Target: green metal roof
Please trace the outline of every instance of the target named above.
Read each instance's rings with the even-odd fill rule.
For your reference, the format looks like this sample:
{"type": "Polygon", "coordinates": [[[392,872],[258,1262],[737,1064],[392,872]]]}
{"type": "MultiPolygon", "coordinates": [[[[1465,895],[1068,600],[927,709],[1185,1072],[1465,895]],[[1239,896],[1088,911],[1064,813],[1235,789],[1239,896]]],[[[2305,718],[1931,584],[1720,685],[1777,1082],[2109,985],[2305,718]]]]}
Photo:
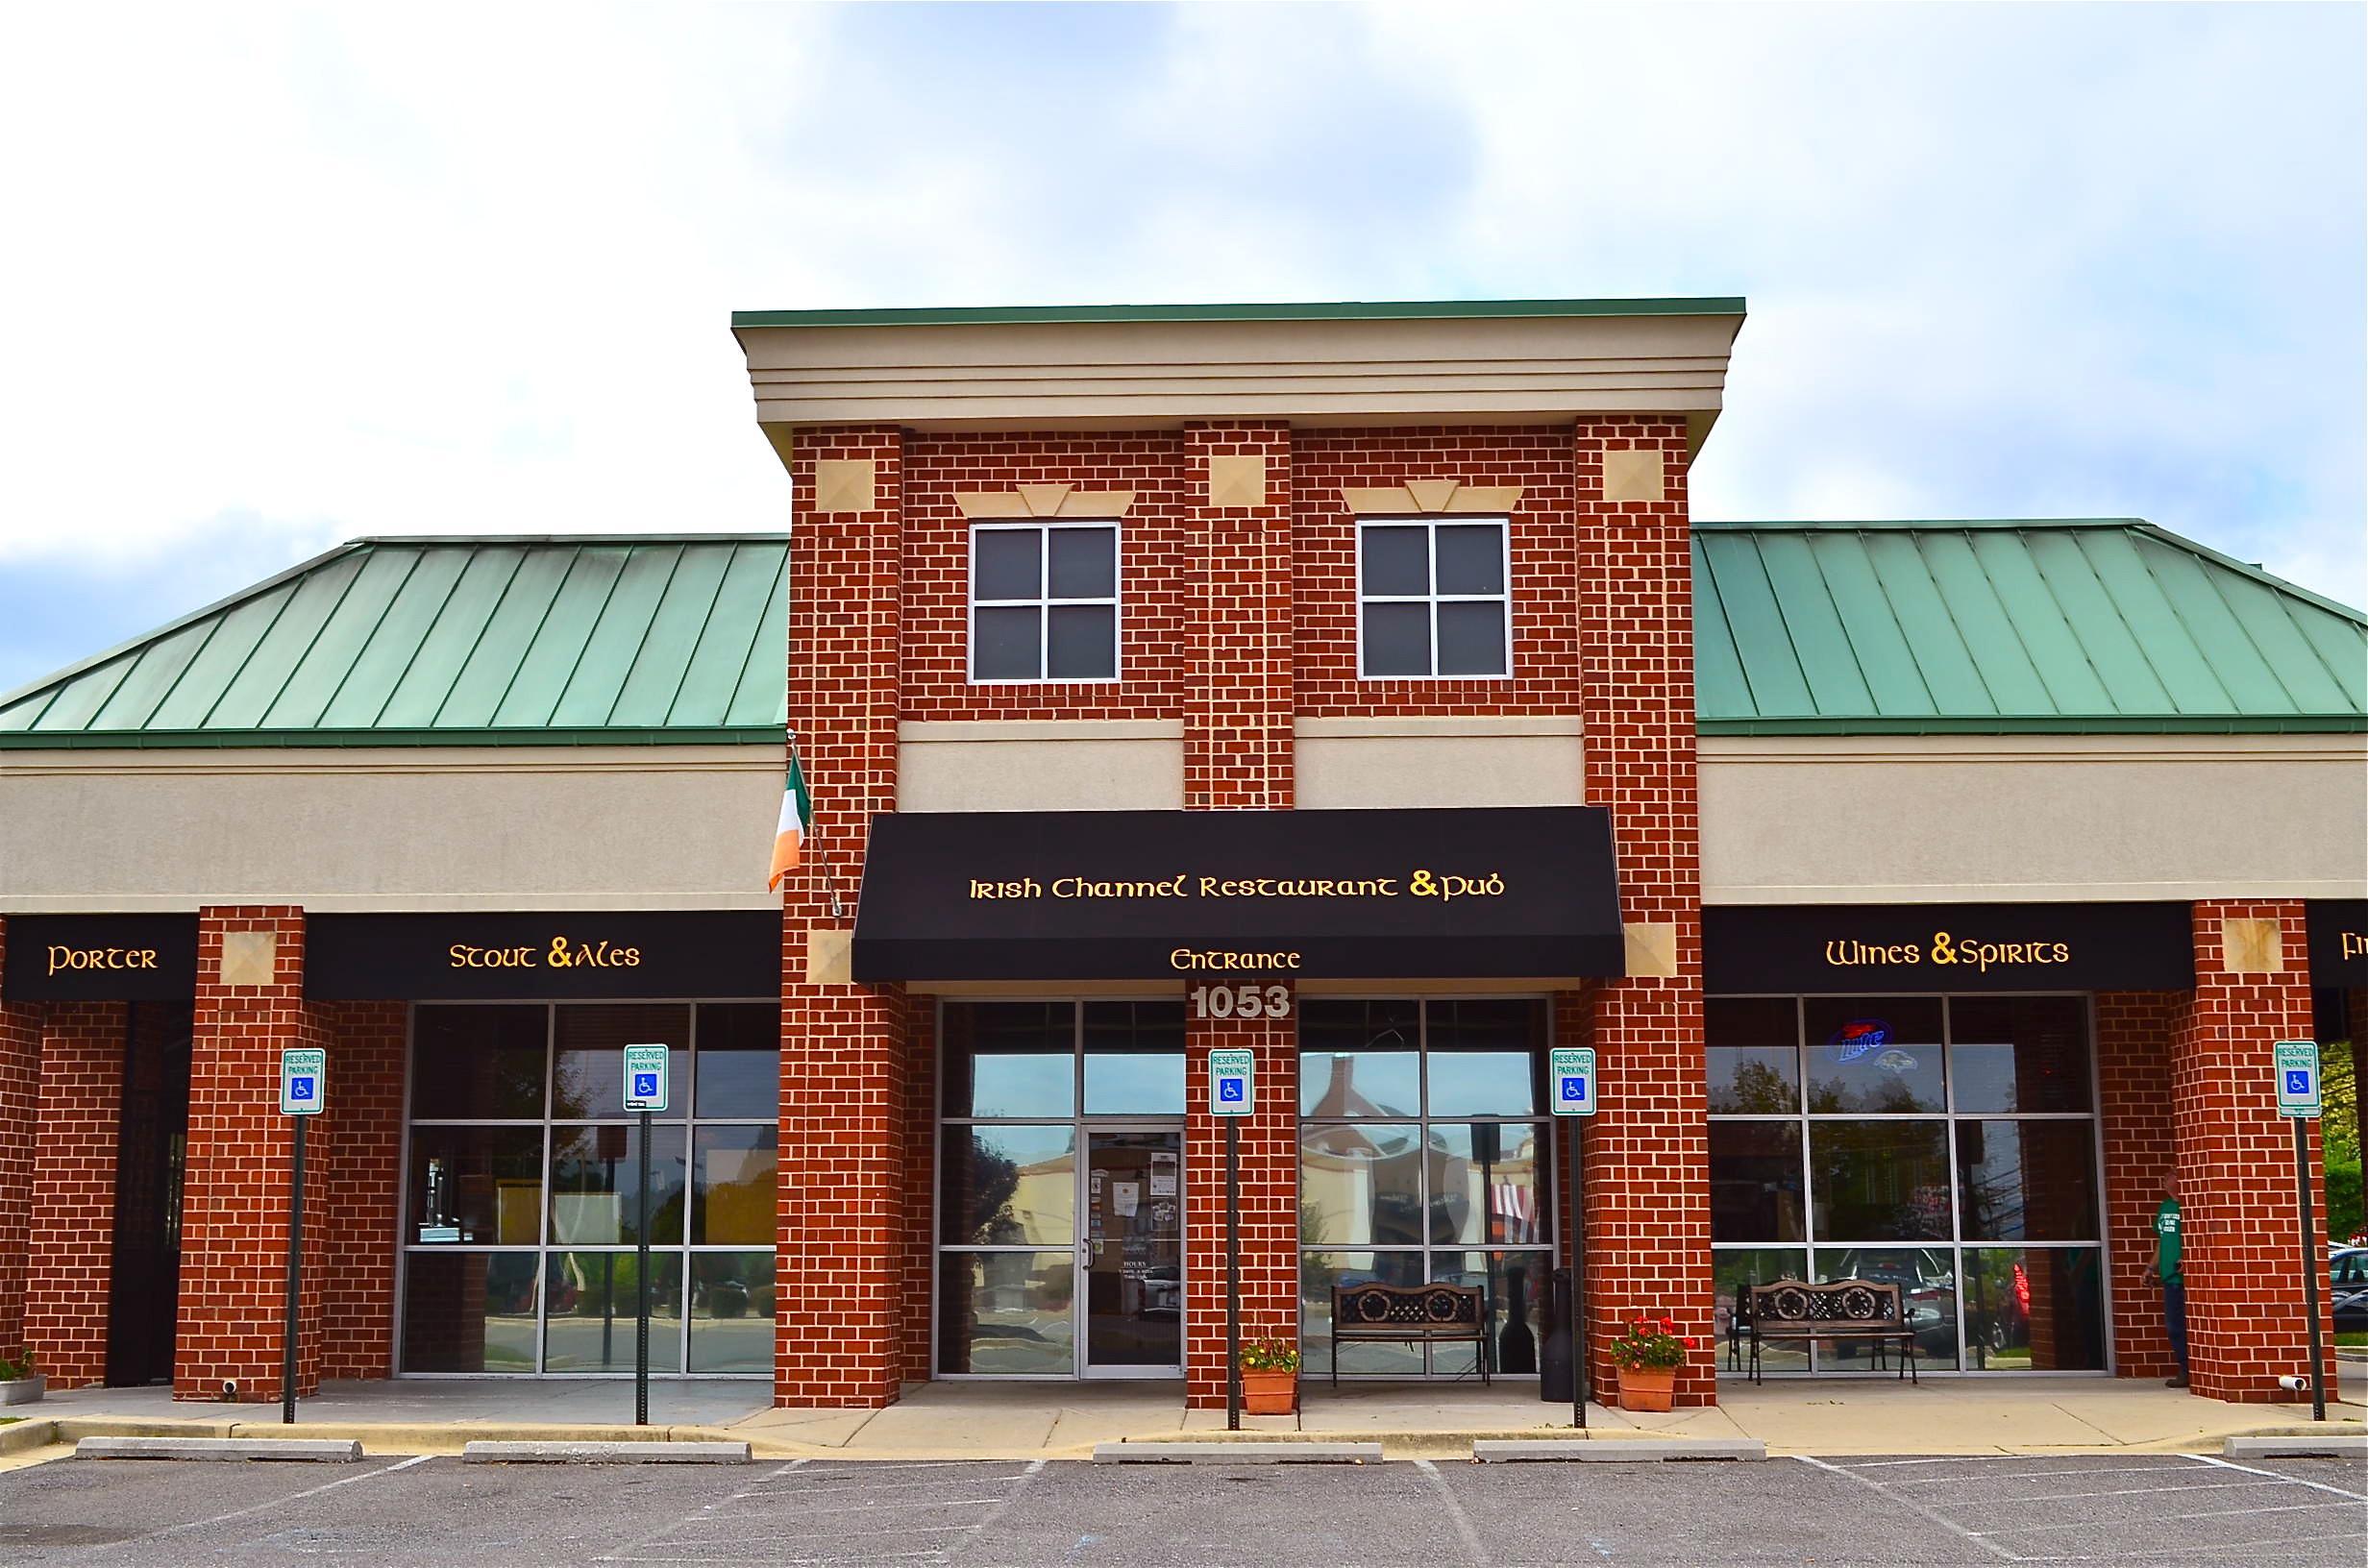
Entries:
{"type": "Polygon", "coordinates": [[[774,327],[980,325],[1037,323],[1310,321],[1321,320],[1465,319],[1692,315],[1743,316],[1746,303],[1739,297],[1699,298],[1480,300],[1136,305],[1093,305],[733,311],[733,329],[774,327]]]}
{"type": "Polygon", "coordinates": [[[0,697],[0,747],[780,743],[786,727],[786,536],[728,536],[379,538],[358,540],[13,695],[0,697]]]}
{"type": "MultiPolygon", "coordinates": [[[[778,743],[786,725],[786,536],[771,535],[392,538],[359,540],[1,699],[0,747],[778,743]]],[[[2368,731],[2368,617],[2134,519],[2077,521],[1694,525],[1697,710],[1703,734],[2368,731]]]]}
{"type": "Polygon", "coordinates": [[[2368,617],[2142,522],[2140,520],[1694,525],[1697,724],[1703,734],[2346,731],[2368,730],[2368,617]]]}

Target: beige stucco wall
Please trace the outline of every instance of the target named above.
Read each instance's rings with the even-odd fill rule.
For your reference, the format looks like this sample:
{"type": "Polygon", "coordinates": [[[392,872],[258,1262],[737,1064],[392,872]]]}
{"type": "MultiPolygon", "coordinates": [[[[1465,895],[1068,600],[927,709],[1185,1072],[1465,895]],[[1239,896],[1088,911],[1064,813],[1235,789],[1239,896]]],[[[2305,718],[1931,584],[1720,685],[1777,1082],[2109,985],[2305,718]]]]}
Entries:
{"type": "Polygon", "coordinates": [[[770,746],[708,747],[37,751],[0,753],[0,912],[183,910],[204,903],[285,902],[314,910],[777,908],[763,887],[783,780],[783,752],[770,746]]]}
{"type": "Polygon", "coordinates": [[[1455,807],[1584,804],[1584,751],[1576,717],[1300,719],[1295,725],[1295,803],[1303,808],[1455,807]]]}
{"type": "Polygon", "coordinates": [[[1706,738],[1700,751],[1704,901],[1725,903],[2176,899],[2214,896],[2360,897],[2368,888],[2368,738],[2307,736],[2071,737],[1706,738]]]}
{"type": "Polygon", "coordinates": [[[899,809],[913,812],[1055,810],[1181,810],[1183,802],[1183,747],[1181,720],[1112,721],[951,721],[901,723],[899,731],[899,809]]]}

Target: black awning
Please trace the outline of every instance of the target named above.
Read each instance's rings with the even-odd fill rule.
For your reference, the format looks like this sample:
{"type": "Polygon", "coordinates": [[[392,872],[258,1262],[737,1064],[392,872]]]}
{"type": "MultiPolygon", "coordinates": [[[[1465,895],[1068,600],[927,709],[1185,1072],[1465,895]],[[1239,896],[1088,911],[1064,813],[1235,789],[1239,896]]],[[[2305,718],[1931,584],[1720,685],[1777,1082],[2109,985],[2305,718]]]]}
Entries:
{"type": "Polygon", "coordinates": [[[1252,976],[1369,980],[1585,977],[1625,972],[1609,815],[1592,806],[1420,810],[899,814],[874,818],[851,954],[857,981],[1040,981],[1252,976]]]}

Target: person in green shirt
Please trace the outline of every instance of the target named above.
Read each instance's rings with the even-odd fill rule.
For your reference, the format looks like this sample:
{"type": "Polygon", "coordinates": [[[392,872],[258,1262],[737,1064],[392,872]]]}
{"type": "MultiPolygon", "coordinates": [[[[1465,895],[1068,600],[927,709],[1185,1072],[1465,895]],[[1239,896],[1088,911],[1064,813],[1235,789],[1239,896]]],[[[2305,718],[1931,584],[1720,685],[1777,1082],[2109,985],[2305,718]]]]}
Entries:
{"type": "Polygon", "coordinates": [[[2177,1375],[2165,1381],[2170,1387],[2189,1386],[2189,1367],[2186,1316],[2186,1297],[2183,1270],[2183,1222],[2175,1169],[2164,1176],[2162,1198],[2154,1220],[2158,1255],[2146,1277],[2161,1286],[2165,1327],[2178,1366],[2177,1375]]]}

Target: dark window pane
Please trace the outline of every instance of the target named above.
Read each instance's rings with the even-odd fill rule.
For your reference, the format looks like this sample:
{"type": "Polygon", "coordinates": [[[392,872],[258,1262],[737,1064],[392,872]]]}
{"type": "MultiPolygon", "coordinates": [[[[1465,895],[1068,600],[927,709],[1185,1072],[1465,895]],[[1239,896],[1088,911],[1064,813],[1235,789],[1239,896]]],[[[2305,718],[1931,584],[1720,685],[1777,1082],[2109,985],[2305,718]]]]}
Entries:
{"type": "Polygon", "coordinates": [[[1430,649],[1430,606],[1426,603],[1367,603],[1364,608],[1364,649],[1365,673],[1368,676],[1424,675],[1431,674],[1430,649]]]}
{"type": "Polygon", "coordinates": [[[1800,1124],[1796,1122],[1714,1121],[1709,1125],[1709,1161],[1714,1241],[1798,1241],[1804,1239],[1800,1124]]]}
{"type": "Polygon", "coordinates": [[[1797,1048],[1788,1045],[1772,1047],[1712,1046],[1707,1049],[1710,1082],[1709,1110],[1715,1115],[1764,1115],[1798,1114],[1800,1107],[1797,1048]]]}
{"type": "Polygon", "coordinates": [[[948,1245],[1073,1244],[1074,1237],[1075,1179],[1073,1129],[1067,1125],[946,1127],[943,1132],[944,1168],[941,1179],[941,1240],[948,1245]]]}
{"type": "Polygon", "coordinates": [[[1812,1122],[1810,1132],[1816,1235],[1838,1240],[1947,1239],[1951,1234],[1951,1207],[1944,1122],[1912,1120],[1812,1122]]]}
{"type": "Polygon", "coordinates": [[[553,1120],[623,1118],[622,1049],[628,1044],[665,1044],[671,1047],[669,1110],[656,1114],[660,1120],[683,1120],[689,1097],[689,1006],[677,1004],[567,1005],[556,1009],[553,1106],[553,1120]]]}
{"type": "Polygon", "coordinates": [[[938,1371],[951,1374],[999,1374],[1070,1377],[1075,1373],[1074,1303],[1075,1252],[1056,1251],[941,1255],[939,1267],[938,1371]]]}
{"type": "Polygon", "coordinates": [[[541,1240],[543,1134],[540,1127],[433,1126],[413,1128],[410,1137],[408,1228],[405,1239],[417,1243],[458,1245],[535,1245],[541,1240]]]}
{"type": "Polygon", "coordinates": [[[1883,997],[1879,998],[1810,998],[1805,1004],[1805,1045],[1810,1109],[1813,1113],[1890,1114],[1944,1110],[1941,1002],[1936,997],[1883,997]]]}
{"type": "Polygon", "coordinates": [[[2098,1239],[2093,1123],[2086,1121],[1968,1120],[1956,1123],[1962,1236],[1967,1239],[2030,1240],[2091,1240],[2098,1239]]]}
{"type": "Polygon", "coordinates": [[[1444,525],[1436,528],[1437,592],[1443,595],[1504,593],[1504,529],[1499,524],[1482,525],[1444,525]]]}
{"type": "Polygon", "coordinates": [[[1300,1238],[1304,1245],[1418,1245],[1423,1240],[1421,1180],[1425,1156],[1416,1125],[1399,1123],[1365,1123],[1352,1125],[1301,1128],[1300,1238]]]}
{"type": "Polygon", "coordinates": [[[1185,1017],[1181,1003],[1162,1002],[1098,1002],[1084,1004],[1084,1110],[1087,1115],[1183,1115],[1186,1109],[1185,1017]]]}
{"type": "MultiPolygon", "coordinates": [[[[640,1237],[640,1130],[637,1124],[554,1127],[552,1138],[553,1183],[550,1242],[557,1246],[635,1245],[640,1237]]],[[[678,1125],[653,1128],[648,1221],[653,1245],[679,1245],[684,1237],[684,1130],[678,1125]]]]}
{"type": "Polygon", "coordinates": [[[1039,678],[1041,671],[1041,611],[1035,607],[1017,608],[1005,607],[977,609],[974,622],[974,677],[982,680],[1039,678]]]}
{"type": "Polygon", "coordinates": [[[1547,1193],[1542,1178],[1544,1141],[1538,1123],[1488,1123],[1468,1124],[1434,1123],[1430,1131],[1429,1179],[1430,1240],[1435,1244],[1523,1245],[1545,1241],[1547,1193]]]}
{"type": "MultiPolygon", "coordinates": [[[[1537,1369],[1537,1354],[1546,1331],[1545,1312],[1552,1255],[1540,1252],[1492,1250],[1433,1253],[1430,1259],[1431,1281],[1481,1289],[1490,1314],[1486,1330],[1497,1372],[1527,1373],[1537,1369]]],[[[1476,1349],[1470,1342],[1443,1341],[1431,1347],[1431,1374],[1443,1377],[1469,1375],[1476,1370],[1476,1349]]]]}
{"type": "Polygon", "coordinates": [[[1499,602],[1442,602],[1438,607],[1439,662],[1438,673],[1443,675],[1499,675],[1507,674],[1505,606],[1499,602]]]}
{"type": "Polygon", "coordinates": [[[1788,997],[1757,998],[1713,997],[1705,1001],[1705,1038],[1710,1045],[1739,1047],[1787,1047],[1798,1044],[1799,1025],[1795,999],[1788,997]]]}
{"type": "Polygon", "coordinates": [[[1053,606],[1048,612],[1049,641],[1047,673],[1050,679],[1112,678],[1117,673],[1117,610],[1111,606],[1053,606]]]}
{"type": "Polygon", "coordinates": [[[2101,1370],[2106,1367],[2099,1251],[2087,1248],[2040,1249],[1969,1248],[1964,1251],[1963,1305],[1969,1365],[1971,1370],[2101,1370]]]}
{"type": "Polygon", "coordinates": [[[691,1243],[769,1245],[777,1236],[777,1127],[745,1125],[698,1128],[692,1168],[691,1243]]]}
{"type": "Polygon", "coordinates": [[[414,1014],[415,1045],[411,1093],[413,1117],[420,1119],[538,1119],[542,1116],[549,1013],[543,1006],[422,1006],[414,1014]]]}
{"type": "Polygon", "coordinates": [[[948,1003],[942,1013],[945,1037],[941,1049],[944,1115],[957,1117],[1065,1117],[1074,1115],[1075,1009],[1072,1003],[948,1003]]]}
{"type": "Polygon", "coordinates": [[[1310,1118],[1409,1116],[1419,1114],[1419,1015],[1413,1001],[1312,1001],[1302,1004],[1298,1035],[1301,1051],[1299,1073],[1300,1113],[1310,1118]]]}
{"type": "MultiPolygon", "coordinates": [[[[550,1372],[630,1372],[634,1367],[639,1257],[631,1251],[552,1253],[545,1367],[550,1372]]],[[[651,1260],[651,1370],[678,1372],[681,1305],[682,1253],[654,1253],[651,1260]]]]}
{"type": "Polygon", "coordinates": [[[1951,1068],[1955,1079],[1955,1109],[1961,1113],[2011,1113],[2087,1112],[2092,1104],[2085,1004],[2080,997],[2005,998],[1954,998],[1950,1004],[1951,1068]]]}
{"type": "Polygon", "coordinates": [[[689,1372],[698,1373],[771,1373],[774,1363],[776,1254],[770,1250],[692,1255],[692,1286],[689,1372]]]}
{"type": "Polygon", "coordinates": [[[1110,598],[1116,595],[1117,533],[1114,528],[1057,528],[1049,532],[1049,597],[1056,599],[1110,598]]]}
{"type": "Polygon", "coordinates": [[[1427,528],[1420,526],[1371,526],[1362,529],[1362,593],[1369,596],[1423,595],[1429,593],[1427,528]]]}
{"type": "MultiPolygon", "coordinates": [[[[413,1373],[530,1373],[534,1372],[539,1259],[534,1253],[412,1253],[405,1259],[402,1370],[413,1373]]],[[[629,1364],[632,1340],[630,1317],[624,1336],[629,1364]]]]}
{"type": "Polygon", "coordinates": [[[703,1117],[751,1117],[778,1120],[780,1010],[776,1003],[753,1004],[704,1004],[698,1009],[697,1114],[703,1117]]]}
{"type": "MultiPolygon", "coordinates": [[[[1714,1325],[1716,1338],[1713,1348],[1722,1371],[1742,1371],[1748,1366],[1748,1286],[1787,1280],[1806,1280],[1806,1254],[1801,1248],[1719,1250],[1713,1253],[1714,1301],[1714,1325]]],[[[1764,1370],[1803,1372],[1809,1369],[1807,1347],[1797,1341],[1764,1342],[1761,1360],[1764,1370]]]]}
{"type": "Polygon", "coordinates": [[[1042,531],[1034,528],[980,528],[975,531],[974,600],[1035,600],[1043,596],[1041,562],[1042,531]]]}
{"type": "MultiPolygon", "coordinates": [[[[1900,1285],[1905,1324],[1915,1332],[1919,1368],[1954,1368],[1957,1364],[1957,1291],[1950,1253],[1942,1249],[1819,1249],[1813,1259],[1818,1283],[1853,1278],[1900,1285]]],[[[1821,1372],[1880,1371],[1892,1376],[1898,1365],[1895,1345],[1879,1358],[1873,1344],[1845,1342],[1816,1346],[1816,1369],[1821,1372]]]]}

